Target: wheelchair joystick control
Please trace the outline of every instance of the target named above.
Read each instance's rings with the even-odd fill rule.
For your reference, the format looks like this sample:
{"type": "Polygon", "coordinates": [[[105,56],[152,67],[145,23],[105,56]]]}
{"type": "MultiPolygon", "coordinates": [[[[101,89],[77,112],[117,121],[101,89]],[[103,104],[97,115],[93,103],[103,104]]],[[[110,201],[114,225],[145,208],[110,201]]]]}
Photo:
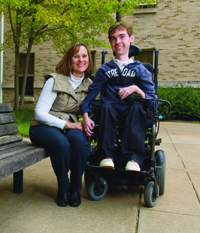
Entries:
{"type": "MultiPolygon", "coordinates": [[[[134,103],[137,99],[137,98],[139,95],[138,94],[134,92],[134,93],[131,94],[127,96],[124,100],[128,103],[134,103]]],[[[118,93],[120,89],[118,89],[117,91],[118,93]]]]}

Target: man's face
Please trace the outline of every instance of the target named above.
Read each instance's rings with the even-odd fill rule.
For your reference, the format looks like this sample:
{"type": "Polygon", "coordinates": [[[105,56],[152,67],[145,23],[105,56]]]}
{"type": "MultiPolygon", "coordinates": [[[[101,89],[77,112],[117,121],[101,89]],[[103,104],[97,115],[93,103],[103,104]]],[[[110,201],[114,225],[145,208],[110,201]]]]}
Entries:
{"type": "Polygon", "coordinates": [[[134,36],[133,34],[130,38],[125,28],[124,30],[118,30],[118,29],[113,33],[111,34],[110,43],[113,51],[115,52],[116,56],[115,58],[124,61],[122,60],[127,60],[128,58],[129,49],[130,45],[134,40],[134,36]]]}

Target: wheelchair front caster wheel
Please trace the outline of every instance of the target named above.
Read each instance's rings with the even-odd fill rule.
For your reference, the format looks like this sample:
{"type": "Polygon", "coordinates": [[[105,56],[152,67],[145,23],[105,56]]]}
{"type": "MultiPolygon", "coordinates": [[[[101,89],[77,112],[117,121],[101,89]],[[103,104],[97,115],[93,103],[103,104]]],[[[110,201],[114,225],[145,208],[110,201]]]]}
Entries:
{"type": "MultiPolygon", "coordinates": [[[[154,207],[156,204],[158,199],[158,195],[157,197],[154,189],[154,183],[155,182],[151,181],[149,182],[148,183],[145,189],[144,196],[144,201],[146,206],[149,207],[154,207]]],[[[157,184],[157,192],[159,196],[159,187],[157,184]]]]}
{"type": "Polygon", "coordinates": [[[91,199],[97,201],[103,199],[106,194],[108,189],[108,185],[105,179],[101,177],[100,176],[100,181],[102,185],[102,189],[100,190],[98,190],[95,180],[91,180],[86,186],[87,193],[90,198],[91,199]]]}

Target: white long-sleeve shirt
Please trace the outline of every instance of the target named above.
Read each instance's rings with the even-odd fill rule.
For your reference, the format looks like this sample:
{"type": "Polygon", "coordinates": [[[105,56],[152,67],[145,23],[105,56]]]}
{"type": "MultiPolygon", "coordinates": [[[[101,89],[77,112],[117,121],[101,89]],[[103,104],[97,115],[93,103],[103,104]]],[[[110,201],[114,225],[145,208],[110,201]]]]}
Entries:
{"type": "MultiPolygon", "coordinates": [[[[40,122],[44,124],[49,125],[56,127],[63,130],[66,123],[66,121],[59,118],[50,114],[49,112],[57,96],[57,92],[53,90],[54,84],[54,80],[53,78],[49,78],[46,82],[43,88],[36,106],[35,113],[35,119],[40,122]]],[[[68,77],[68,79],[74,89],[76,89],[81,83],[84,77],[84,74],[82,78],[78,78],[74,77],[71,73],[70,77],[68,77]]]]}

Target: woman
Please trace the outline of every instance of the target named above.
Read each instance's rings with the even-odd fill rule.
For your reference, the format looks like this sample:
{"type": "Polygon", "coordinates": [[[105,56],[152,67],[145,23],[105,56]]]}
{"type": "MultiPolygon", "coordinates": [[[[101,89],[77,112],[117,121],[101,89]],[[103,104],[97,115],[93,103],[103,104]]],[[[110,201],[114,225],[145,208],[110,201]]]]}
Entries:
{"type": "Polygon", "coordinates": [[[51,160],[52,166],[56,175],[58,184],[58,191],[56,200],[57,206],[64,206],[68,205],[75,207],[79,206],[81,202],[80,192],[82,187],[82,177],[86,163],[88,148],[88,142],[84,132],[84,127],[82,123],[78,121],[78,115],[80,112],[80,106],[87,94],[89,89],[89,85],[93,82],[89,78],[93,72],[93,63],[88,49],[83,43],[78,43],[71,46],[66,53],[63,58],[56,67],[56,73],[46,76],[45,75],[46,81],[36,106],[34,119],[32,119],[29,133],[30,139],[34,145],[45,148],[51,160]],[[70,168],[70,183],[68,177],[68,172],[70,168]]]}

